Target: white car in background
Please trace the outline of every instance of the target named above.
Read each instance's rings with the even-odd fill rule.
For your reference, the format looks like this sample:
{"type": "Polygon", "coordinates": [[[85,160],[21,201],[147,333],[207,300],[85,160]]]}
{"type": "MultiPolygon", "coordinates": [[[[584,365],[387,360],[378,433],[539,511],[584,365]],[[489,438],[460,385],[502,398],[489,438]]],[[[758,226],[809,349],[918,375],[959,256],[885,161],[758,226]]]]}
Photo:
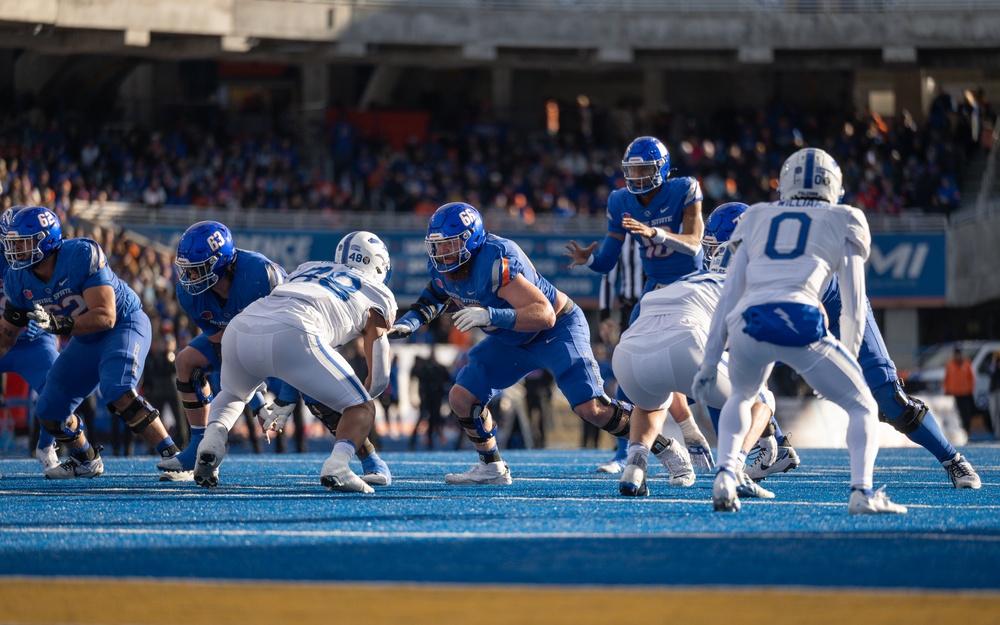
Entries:
{"type": "Polygon", "coordinates": [[[964,341],[941,343],[929,348],[920,359],[920,364],[909,373],[905,385],[907,392],[919,395],[942,395],[945,366],[956,348],[961,349],[964,356],[971,361],[975,377],[974,398],[977,408],[984,411],[988,410],[988,398],[990,374],[989,369],[993,354],[1000,349],[1000,341],[983,341],[964,341]]]}

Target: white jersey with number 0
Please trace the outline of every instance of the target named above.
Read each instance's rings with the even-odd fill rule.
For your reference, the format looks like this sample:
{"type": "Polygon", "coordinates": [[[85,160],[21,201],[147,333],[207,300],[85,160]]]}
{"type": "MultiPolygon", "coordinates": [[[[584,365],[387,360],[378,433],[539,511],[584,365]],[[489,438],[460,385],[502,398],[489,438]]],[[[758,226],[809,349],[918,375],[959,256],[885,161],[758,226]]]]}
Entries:
{"type": "Polygon", "coordinates": [[[731,238],[746,250],[748,261],[745,273],[745,286],[741,299],[727,315],[726,320],[731,327],[749,306],[779,302],[795,302],[819,307],[822,296],[832,276],[841,267],[845,252],[845,241],[852,243],[866,260],[869,254],[871,238],[866,219],[860,210],[846,205],[831,205],[822,201],[797,199],[753,205],[743,214],[731,238]]]}

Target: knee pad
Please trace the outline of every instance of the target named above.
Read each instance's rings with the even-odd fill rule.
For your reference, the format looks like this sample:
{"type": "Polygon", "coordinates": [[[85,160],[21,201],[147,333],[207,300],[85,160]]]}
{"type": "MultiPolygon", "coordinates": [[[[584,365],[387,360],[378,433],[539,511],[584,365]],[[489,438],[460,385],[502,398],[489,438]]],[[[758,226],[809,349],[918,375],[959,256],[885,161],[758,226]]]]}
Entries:
{"type": "Polygon", "coordinates": [[[337,428],[342,417],[342,413],[336,411],[322,403],[317,402],[313,403],[307,403],[306,406],[312,415],[323,423],[326,428],[330,431],[332,435],[336,437],[337,428]]]}
{"type": "Polygon", "coordinates": [[[494,438],[497,432],[497,424],[496,419],[492,419],[493,423],[492,429],[488,431],[484,427],[485,416],[490,414],[488,409],[480,404],[475,404],[472,409],[470,418],[458,418],[459,423],[465,431],[468,438],[474,443],[482,444],[487,443],[494,438]],[[470,433],[470,431],[476,431],[475,435],[470,433]]]}
{"type": "Polygon", "coordinates": [[[159,418],[159,413],[145,398],[140,395],[139,396],[134,389],[129,391],[132,401],[125,409],[119,412],[112,402],[106,405],[110,413],[119,417],[135,434],[139,434],[149,427],[149,425],[159,418]],[[136,417],[144,408],[147,412],[143,415],[136,417]]]}
{"type": "Polygon", "coordinates": [[[40,420],[42,427],[54,437],[59,442],[70,446],[84,434],[84,429],[83,420],[76,415],[72,415],[65,420],[60,422],[56,421],[40,420]],[[76,419],[76,423],[75,427],[71,425],[74,416],[76,419]]]}
{"type": "Polygon", "coordinates": [[[606,425],[600,427],[602,429],[617,437],[627,437],[630,432],[630,416],[633,406],[628,403],[602,395],[598,399],[600,403],[606,406],[614,406],[614,411],[612,416],[606,425]]]}
{"type": "Polygon", "coordinates": [[[204,387],[208,383],[207,377],[212,371],[211,367],[195,368],[191,374],[191,378],[189,382],[184,382],[178,379],[175,384],[179,392],[194,394],[196,398],[194,401],[182,400],[183,408],[193,410],[209,405],[214,397],[210,389],[207,396],[204,391],[204,387]]]}
{"type": "Polygon", "coordinates": [[[928,411],[928,406],[918,399],[912,398],[906,394],[901,383],[896,382],[893,399],[899,408],[894,411],[899,413],[898,417],[892,418],[880,409],[879,414],[879,420],[890,424],[894,429],[907,436],[919,429],[928,411]]]}

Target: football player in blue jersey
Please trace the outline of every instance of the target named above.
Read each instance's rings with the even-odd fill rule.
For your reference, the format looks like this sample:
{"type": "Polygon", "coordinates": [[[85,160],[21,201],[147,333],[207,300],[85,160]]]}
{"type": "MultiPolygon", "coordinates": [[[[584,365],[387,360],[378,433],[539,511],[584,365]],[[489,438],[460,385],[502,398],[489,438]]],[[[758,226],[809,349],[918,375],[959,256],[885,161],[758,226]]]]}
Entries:
{"type": "MultiPolygon", "coordinates": [[[[980,489],[981,479],[968,461],[945,438],[927,405],[906,393],[885,345],[870,304],[866,298],[865,326],[858,357],[865,380],[877,403],[879,420],[885,422],[934,455],[946,470],[955,488],[980,489]]],[[[840,338],[840,315],[842,304],[839,284],[835,275],[822,298],[833,336],[840,338]]]]}
{"type": "Polygon", "coordinates": [[[136,391],[151,340],[150,322],[135,292],[111,271],[103,250],[96,242],[85,238],[63,240],[60,222],[54,213],[44,207],[28,207],[14,215],[4,239],[5,256],[11,268],[5,274],[4,289],[8,299],[0,326],[0,357],[5,356],[32,319],[46,332],[71,338],[50,369],[35,411],[43,426],[69,453],[69,460],[44,472],[50,480],[100,476],[105,469],[98,449],[91,446],[84,431],[82,421],[74,412],[81,402],[99,387],[104,398],[113,398],[107,405],[109,411],[123,420],[129,427],[165,458],[179,452],[159,418],[159,413],[136,391]]]}
{"type": "MultiPolygon", "coordinates": [[[[208,373],[221,370],[221,342],[225,329],[233,318],[251,303],[267,295],[287,278],[284,269],[261,254],[236,248],[229,228],[217,221],[203,221],[190,226],[178,242],[176,261],[179,275],[176,291],[179,304],[202,331],[176,357],[177,385],[190,426],[191,438],[189,445],[180,455],[162,460],[158,465],[163,481],[191,480],[195,465],[197,448],[204,436],[212,394],[206,379],[208,373]]],[[[368,441],[358,452],[370,483],[386,485],[391,479],[388,468],[368,441]]],[[[298,394],[293,388],[286,391],[279,385],[278,397],[272,407],[272,421],[279,420],[283,424],[294,410],[298,394]]],[[[308,400],[309,409],[335,433],[336,426],[329,425],[333,420],[327,407],[308,400]]],[[[249,404],[252,411],[258,415],[266,402],[259,391],[249,404]]]]}
{"type": "MultiPolygon", "coordinates": [[[[35,322],[30,322],[6,356],[0,359],[0,374],[11,372],[23,378],[34,392],[40,394],[44,387],[46,375],[58,356],[57,338],[53,335],[43,332],[35,322]]],[[[59,463],[55,437],[42,427],[34,453],[43,465],[43,470],[55,468],[59,463]]],[[[7,233],[14,216],[25,206],[15,206],[0,215],[0,252],[4,250],[3,237],[7,233]]],[[[0,255],[0,311],[4,310],[6,303],[6,297],[3,292],[3,277],[9,266],[5,255],[0,255]]]]}
{"type": "MultiPolygon", "coordinates": [[[[514,242],[487,232],[477,209],[467,203],[455,202],[440,206],[431,217],[425,241],[429,257],[430,282],[411,309],[392,326],[391,338],[403,338],[448,310],[457,310],[452,317],[456,328],[464,333],[478,326],[488,335],[468,353],[469,363],[458,372],[448,398],[459,422],[479,454],[479,462],[466,472],[445,475],[447,484],[511,484],[510,467],[501,459],[496,440],[497,424],[486,407],[491,398],[538,368],[546,368],[554,374],[556,383],[580,417],[618,437],[629,436],[631,406],[606,396],[591,347],[589,326],[581,309],[536,271],[521,249],[514,242]]],[[[690,485],[695,480],[686,448],[674,440],[658,436],[651,450],[670,472],[672,484],[690,485]]]]}
{"type": "MultiPolygon", "coordinates": [[[[607,204],[608,232],[599,250],[597,241],[582,249],[574,240],[566,246],[569,251],[565,256],[571,259],[569,268],[582,264],[599,273],[608,273],[618,260],[626,234],[632,234],[642,247],[642,266],[647,277],[642,295],[702,268],[703,256],[701,242],[704,231],[702,212],[703,195],[697,180],[691,177],[670,178],[670,155],[665,145],[655,137],[643,136],[635,139],[627,148],[621,162],[627,188],[612,191],[607,204]]],[[[696,464],[705,471],[714,466],[707,442],[697,426],[683,396],[677,393],[670,409],[671,415],[685,432],[685,441],[696,464]]],[[[618,451],[614,459],[597,470],[603,472],[620,472],[624,466],[628,441],[620,437],[618,451]]],[[[630,322],[638,318],[642,298],[633,310],[630,322]]],[[[628,399],[620,391],[619,398],[628,399]]]]}

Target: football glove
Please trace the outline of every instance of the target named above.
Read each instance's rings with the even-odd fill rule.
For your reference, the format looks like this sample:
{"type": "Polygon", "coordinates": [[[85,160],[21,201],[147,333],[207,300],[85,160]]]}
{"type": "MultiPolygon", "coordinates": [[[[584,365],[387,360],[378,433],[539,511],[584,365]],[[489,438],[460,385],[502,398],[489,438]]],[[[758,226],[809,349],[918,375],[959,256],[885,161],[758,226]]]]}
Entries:
{"type": "Polygon", "coordinates": [[[262,421],[262,428],[266,439],[269,444],[270,441],[269,435],[271,431],[278,432],[283,431],[284,426],[288,419],[295,413],[296,402],[288,403],[276,398],[273,404],[269,406],[270,410],[269,415],[262,421]]]}
{"type": "Polygon", "coordinates": [[[453,314],[452,318],[456,329],[462,332],[466,332],[475,327],[483,327],[491,325],[491,317],[488,309],[479,307],[464,308],[453,314]]]}
{"type": "Polygon", "coordinates": [[[685,441],[691,460],[693,466],[700,472],[710,472],[715,466],[711,450],[706,439],[703,435],[699,438],[695,437],[689,438],[685,437],[685,441]]]}
{"type": "Polygon", "coordinates": [[[52,334],[66,336],[70,335],[74,326],[75,322],[73,318],[59,315],[53,315],[42,307],[36,304],[34,310],[27,313],[29,319],[35,321],[40,329],[52,334]]]}
{"type": "Polygon", "coordinates": [[[411,334],[421,325],[419,319],[411,313],[407,313],[398,319],[392,326],[387,334],[388,339],[400,339],[408,337],[411,334]]]}
{"type": "Polygon", "coordinates": [[[707,405],[706,399],[716,388],[717,384],[718,366],[714,363],[703,362],[698,371],[694,379],[692,387],[692,395],[696,401],[703,405],[707,405]]]}

